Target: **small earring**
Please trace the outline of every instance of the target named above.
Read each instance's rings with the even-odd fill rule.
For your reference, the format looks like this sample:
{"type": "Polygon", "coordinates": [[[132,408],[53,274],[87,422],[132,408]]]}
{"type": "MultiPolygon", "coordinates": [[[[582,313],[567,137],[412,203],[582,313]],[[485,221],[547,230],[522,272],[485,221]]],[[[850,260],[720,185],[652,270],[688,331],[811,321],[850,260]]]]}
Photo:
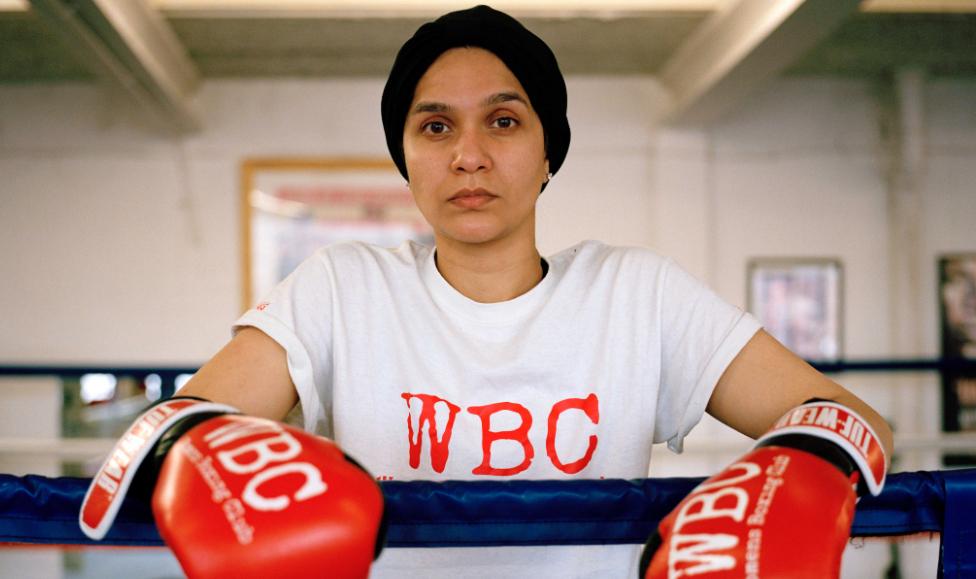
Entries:
{"type": "Polygon", "coordinates": [[[547,183],[552,179],[553,175],[552,173],[547,173],[545,181],[545,183],[547,183]]]}

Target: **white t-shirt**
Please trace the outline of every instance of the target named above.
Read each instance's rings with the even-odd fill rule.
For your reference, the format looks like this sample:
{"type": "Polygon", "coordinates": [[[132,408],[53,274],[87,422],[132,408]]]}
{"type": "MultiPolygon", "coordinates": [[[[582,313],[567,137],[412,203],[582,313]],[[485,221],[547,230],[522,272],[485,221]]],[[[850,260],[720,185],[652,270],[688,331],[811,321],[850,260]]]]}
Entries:
{"type": "MultiPolygon", "coordinates": [[[[455,290],[437,271],[432,248],[408,242],[393,250],[356,243],[340,243],[319,250],[236,324],[259,328],[284,347],[307,430],[329,436],[380,480],[639,478],[647,476],[652,443],[664,442],[679,452],[684,437],[701,418],[712,391],[723,370],[760,327],[754,318],[722,300],[671,261],[645,249],[613,247],[589,240],[548,258],[549,272],[532,290],[510,301],[488,304],[476,303],[455,290]]],[[[639,546],[431,549],[386,549],[374,568],[372,577],[628,577],[635,574],[639,546]]]]}

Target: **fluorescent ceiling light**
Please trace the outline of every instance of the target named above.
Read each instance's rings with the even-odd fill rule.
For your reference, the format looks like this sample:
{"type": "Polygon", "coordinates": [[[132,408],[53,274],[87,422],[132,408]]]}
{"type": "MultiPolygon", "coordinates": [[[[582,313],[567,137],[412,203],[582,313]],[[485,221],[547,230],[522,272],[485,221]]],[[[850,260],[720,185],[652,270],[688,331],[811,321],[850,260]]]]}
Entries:
{"type": "MultiPolygon", "coordinates": [[[[471,0],[147,0],[165,13],[221,15],[240,14],[295,16],[304,15],[339,16],[350,15],[372,17],[435,15],[472,6],[471,0]]],[[[491,3],[495,8],[521,15],[576,15],[618,13],[693,13],[712,12],[726,6],[732,0],[496,0],[491,3]]]]}
{"type": "MultiPolygon", "coordinates": [[[[217,0],[145,0],[151,5],[168,14],[179,13],[198,16],[283,15],[297,16],[304,15],[339,16],[347,15],[370,16],[431,15],[471,6],[470,0],[217,0]]],[[[519,14],[558,15],[576,15],[618,13],[692,13],[713,12],[728,6],[734,0],[497,0],[492,4],[497,8],[519,14]]],[[[937,13],[941,12],[976,13],[976,0],[864,0],[860,9],[864,12],[916,12],[937,13]]],[[[29,10],[29,0],[0,0],[0,12],[23,12],[29,10]]]]}
{"type": "Polygon", "coordinates": [[[920,12],[929,13],[952,12],[963,13],[976,12],[976,0],[865,0],[860,7],[863,12],[920,12]]]}
{"type": "Polygon", "coordinates": [[[0,0],[0,12],[22,12],[27,10],[29,6],[28,0],[0,0]]]}

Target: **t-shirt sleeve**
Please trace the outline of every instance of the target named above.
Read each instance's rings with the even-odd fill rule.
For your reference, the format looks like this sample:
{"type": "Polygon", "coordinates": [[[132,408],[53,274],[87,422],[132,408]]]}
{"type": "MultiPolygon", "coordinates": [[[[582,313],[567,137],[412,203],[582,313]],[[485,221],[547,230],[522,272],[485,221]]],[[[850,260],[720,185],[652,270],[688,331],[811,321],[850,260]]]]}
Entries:
{"type": "Polygon", "coordinates": [[[753,316],[728,303],[669,259],[658,282],[659,309],[661,318],[661,377],[654,437],[654,443],[667,441],[669,449],[681,453],[684,438],[701,419],[714,388],[726,368],[761,326],[753,316]]]}
{"type": "Polygon", "coordinates": [[[245,327],[254,327],[262,331],[282,346],[286,353],[288,369],[299,398],[304,430],[330,436],[332,427],[331,421],[332,333],[332,274],[325,251],[320,251],[307,259],[253,308],[244,313],[233,326],[234,333],[245,327]]]}

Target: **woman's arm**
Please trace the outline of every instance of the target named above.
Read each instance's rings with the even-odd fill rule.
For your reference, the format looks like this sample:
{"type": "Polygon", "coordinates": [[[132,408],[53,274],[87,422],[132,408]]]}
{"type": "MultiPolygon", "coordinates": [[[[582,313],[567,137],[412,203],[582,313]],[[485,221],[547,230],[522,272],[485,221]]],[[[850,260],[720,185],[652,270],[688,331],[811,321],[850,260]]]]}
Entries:
{"type": "Polygon", "coordinates": [[[707,409],[712,416],[738,431],[753,438],[761,436],[786,412],[812,398],[831,400],[847,406],[862,416],[874,429],[885,451],[886,457],[890,464],[893,447],[892,432],[885,420],[870,406],[840,385],[826,377],[790,351],[761,329],[740,352],[724,372],[711,396],[707,409]]]}
{"type": "Polygon", "coordinates": [[[263,332],[253,327],[245,327],[221,350],[195,374],[193,378],[179,391],[179,395],[195,396],[233,406],[245,414],[279,420],[283,419],[298,401],[297,393],[289,375],[286,354],[283,348],[263,332]]]}

